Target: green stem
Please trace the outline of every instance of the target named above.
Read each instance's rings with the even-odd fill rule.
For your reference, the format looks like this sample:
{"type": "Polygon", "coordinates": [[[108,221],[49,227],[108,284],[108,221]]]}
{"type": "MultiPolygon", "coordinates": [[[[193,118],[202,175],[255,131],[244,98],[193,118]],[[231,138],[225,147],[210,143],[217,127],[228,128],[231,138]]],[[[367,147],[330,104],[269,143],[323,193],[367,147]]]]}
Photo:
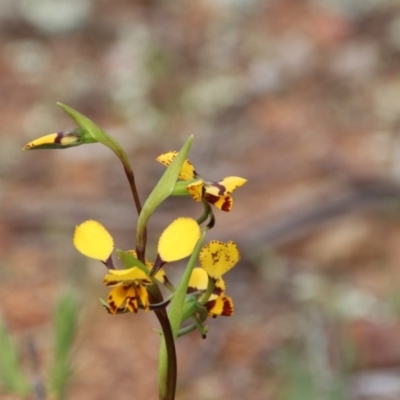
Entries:
{"type": "Polygon", "coordinates": [[[163,333],[162,345],[161,346],[162,352],[166,352],[167,364],[167,369],[166,374],[159,374],[159,400],[175,400],[175,395],[177,379],[177,365],[176,352],[173,334],[166,310],[160,310],[158,311],[154,311],[160,323],[163,333]]]}
{"type": "MultiPolygon", "coordinates": [[[[164,373],[159,373],[159,400],[174,400],[175,396],[177,377],[177,366],[176,351],[173,332],[172,331],[168,315],[165,309],[155,310],[156,316],[160,323],[163,334],[161,348],[164,353],[163,359],[168,361],[164,366],[164,373]]],[[[158,286],[154,284],[150,293],[151,303],[156,302],[161,302],[163,298],[158,286]]]]}
{"type": "Polygon", "coordinates": [[[197,223],[200,225],[205,221],[206,221],[210,213],[212,214],[211,207],[206,201],[202,200],[203,208],[204,210],[202,215],[197,219],[197,223]]]}
{"type": "MultiPolygon", "coordinates": [[[[131,169],[130,165],[123,162],[124,170],[128,180],[131,190],[135,205],[139,217],[142,210],[142,208],[137,189],[135,182],[134,174],[132,169],[131,169]]],[[[145,253],[147,238],[147,230],[145,226],[142,234],[143,246],[137,247],[137,256],[139,260],[143,263],[145,263],[145,253]]]]}
{"type": "Polygon", "coordinates": [[[213,278],[209,277],[208,282],[207,288],[205,292],[202,296],[200,300],[199,299],[199,304],[203,306],[206,304],[213,292],[215,287],[216,282],[215,281],[213,278]]]}

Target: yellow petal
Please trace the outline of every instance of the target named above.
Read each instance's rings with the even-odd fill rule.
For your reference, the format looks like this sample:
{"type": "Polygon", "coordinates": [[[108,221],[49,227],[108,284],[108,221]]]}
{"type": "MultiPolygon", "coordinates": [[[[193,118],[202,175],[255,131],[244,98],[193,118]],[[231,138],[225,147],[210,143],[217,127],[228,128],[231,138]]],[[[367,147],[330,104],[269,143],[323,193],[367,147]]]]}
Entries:
{"type": "Polygon", "coordinates": [[[229,316],[233,315],[234,311],[233,302],[231,298],[227,296],[221,296],[217,298],[206,303],[206,307],[208,311],[209,316],[213,317],[214,318],[221,315],[224,316],[229,316]]]}
{"type": "Polygon", "coordinates": [[[201,249],[199,257],[201,266],[207,273],[211,277],[215,279],[219,278],[233,267],[240,259],[240,254],[236,244],[231,241],[225,243],[218,241],[212,241],[201,249]]]}
{"type": "Polygon", "coordinates": [[[186,189],[192,197],[196,202],[200,202],[202,198],[203,194],[204,181],[202,180],[198,180],[186,186],[186,189]]]}
{"type": "Polygon", "coordinates": [[[226,285],[223,279],[221,278],[219,278],[216,282],[212,295],[210,296],[210,300],[212,300],[220,296],[225,293],[226,287],[226,285]]]}
{"type": "Polygon", "coordinates": [[[103,282],[107,286],[113,286],[122,284],[130,282],[131,283],[138,283],[151,284],[152,282],[150,278],[149,278],[147,274],[137,267],[132,268],[123,270],[114,270],[110,269],[106,275],[103,282]]]}
{"type": "Polygon", "coordinates": [[[188,285],[188,289],[187,292],[190,293],[198,291],[204,291],[207,289],[208,281],[208,276],[206,272],[203,268],[194,268],[191,275],[188,285]]]}
{"type": "Polygon", "coordinates": [[[23,149],[26,150],[45,145],[54,144],[57,138],[58,134],[57,133],[53,133],[48,135],[47,135],[34,140],[25,145],[23,149]]]}
{"type": "Polygon", "coordinates": [[[125,301],[131,290],[131,286],[127,285],[123,286],[118,286],[111,289],[108,296],[108,300],[109,308],[110,312],[114,314],[117,313],[118,309],[121,308],[125,301]]]}
{"type": "Polygon", "coordinates": [[[225,187],[226,191],[225,193],[231,193],[236,189],[239,187],[243,186],[247,181],[246,179],[239,177],[233,176],[232,176],[224,178],[221,182],[220,180],[219,184],[225,187]]]}
{"type": "Polygon", "coordinates": [[[125,305],[125,310],[128,310],[135,313],[138,311],[138,305],[139,293],[138,289],[134,286],[131,286],[127,294],[125,305]]]}
{"type": "Polygon", "coordinates": [[[212,196],[206,193],[204,195],[204,199],[215,206],[219,209],[223,211],[228,212],[232,209],[233,203],[233,198],[228,194],[224,196],[218,197],[212,196]]]}
{"type": "Polygon", "coordinates": [[[210,182],[205,185],[205,192],[216,197],[223,196],[227,194],[231,194],[234,190],[243,185],[248,181],[244,178],[236,177],[225,177],[222,181],[218,182],[210,182]]]}
{"type": "Polygon", "coordinates": [[[179,260],[189,256],[192,252],[201,234],[200,227],[194,219],[181,217],[175,220],[166,228],[160,237],[158,244],[158,253],[163,261],[168,262],[179,260]]]}
{"type": "Polygon", "coordinates": [[[104,227],[98,221],[88,220],[76,227],[73,239],[73,243],[77,250],[86,256],[95,259],[105,262],[111,254],[114,246],[112,237],[104,227]]]}
{"type": "Polygon", "coordinates": [[[207,201],[223,211],[230,211],[232,208],[233,200],[230,194],[237,188],[245,184],[247,180],[243,178],[237,177],[228,177],[219,182],[213,182],[205,184],[204,189],[203,198],[207,201]]]}
{"type": "Polygon", "coordinates": [[[137,288],[137,293],[141,303],[145,311],[148,311],[149,309],[149,305],[148,294],[147,290],[145,286],[140,284],[137,288]]]}
{"type": "MultiPolygon", "coordinates": [[[[188,181],[194,179],[197,175],[193,165],[192,164],[189,160],[185,160],[183,164],[179,175],[179,179],[186,181],[188,181]]],[[[157,161],[168,167],[172,162],[175,158],[178,153],[177,151],[171,151],[162,154],[156,158],[157,161]]]]}

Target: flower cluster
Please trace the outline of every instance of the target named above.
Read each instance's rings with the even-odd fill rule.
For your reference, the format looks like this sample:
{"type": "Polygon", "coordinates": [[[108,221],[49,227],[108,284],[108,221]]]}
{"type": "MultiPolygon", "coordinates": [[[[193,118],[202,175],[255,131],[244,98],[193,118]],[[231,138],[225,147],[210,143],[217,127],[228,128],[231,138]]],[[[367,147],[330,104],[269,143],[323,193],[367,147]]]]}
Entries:
{"type": "MultiPolygon", "coordinates": [[[[163,268],[155,269],[155,264],[147,260],[143,266],[138,259],[136,251],[119,252],[125,255],[124,262],[127,269],[115,270],[112,255],[114,248],[114,242],[108,231],[98,221],[88,220],[76,227],[73,241],[76,249],[87,257],[101,261],[109,269],[103,280],[104,285],[111,288],[107,300],[103,304],[109,313],[114,314],[129,312],[136,313],[139,308],[145,311],[160,307],[149,302],[149,290],[151,293],[151,285],[160,283],[173,291],[175,291],[163,268]]],[[[235,243],[230,240],[227,244],[217,241],[212,241],[200,249],[199,260],[200,266],[193,269],[187,289],[187,295],[196,295],[197,300],[196,312],[204,306],[209,316],[214,317],[220,315],[229,316],[233,314],[233,302],[231,298],[225,295],[225,284],[221,276],[234,267],[240,259],[239,251],[235,243]],[[208,296],[204,296],[211,285],[212,287],[208,296]]],[[[200,236],[200,229],[196,221],[190,218],[178,218],[167,227],[159,238],[157,264],[162,265],[185,258],[191,253],[200,236]]]]}

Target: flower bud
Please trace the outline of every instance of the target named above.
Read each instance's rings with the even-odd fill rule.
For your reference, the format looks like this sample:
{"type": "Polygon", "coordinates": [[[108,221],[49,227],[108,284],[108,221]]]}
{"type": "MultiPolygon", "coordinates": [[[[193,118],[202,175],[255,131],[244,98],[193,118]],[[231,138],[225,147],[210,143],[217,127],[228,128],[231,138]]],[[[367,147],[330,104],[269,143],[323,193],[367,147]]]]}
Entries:
{"type": "Polygon", "coordinates": [[[83,144],[97,142],[88,132],[78,128],[71,131],[64,131],[47,135],[39,138],[29,143],[24,146],[23,150],[44,149],[63,149],[77,146],[83,144]]]}

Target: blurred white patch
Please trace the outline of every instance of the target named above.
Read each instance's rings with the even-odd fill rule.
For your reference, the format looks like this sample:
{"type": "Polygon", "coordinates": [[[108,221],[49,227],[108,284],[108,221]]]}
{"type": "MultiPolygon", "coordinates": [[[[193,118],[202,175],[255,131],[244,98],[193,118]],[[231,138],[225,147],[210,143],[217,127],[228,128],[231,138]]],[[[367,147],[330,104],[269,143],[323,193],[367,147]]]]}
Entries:
{"type": "Polygon", "coordinates": [[[356,400],[360,399],[369,399],[392,400],[400,398],[400,374],[397,372],[386,370],[381,370],[379,371],[374,371],[358,373],[351,380],[350,386],[351,394],[351,398],[356,400]]]}
{"type": "Polygon", "coordinates": [[[4,51],[5,56],[12,68],[18,72],[23,74],[33,82],[40,80],[43,76],[47,74],[50,69],[51,55],[48,48],[37,41],[29,40],[15,40],[17,41],[12,41],[6,44],[4,51]]]}
{"type": "Polygon", "coordinates": [[[86,0],[19,0],[18,5],[18,10],[24,18],[38,29],[45,33],[49,34],[62,33],[75,30],[85,25],[89,19],[92,9],[92,0],[86,0]]]}

